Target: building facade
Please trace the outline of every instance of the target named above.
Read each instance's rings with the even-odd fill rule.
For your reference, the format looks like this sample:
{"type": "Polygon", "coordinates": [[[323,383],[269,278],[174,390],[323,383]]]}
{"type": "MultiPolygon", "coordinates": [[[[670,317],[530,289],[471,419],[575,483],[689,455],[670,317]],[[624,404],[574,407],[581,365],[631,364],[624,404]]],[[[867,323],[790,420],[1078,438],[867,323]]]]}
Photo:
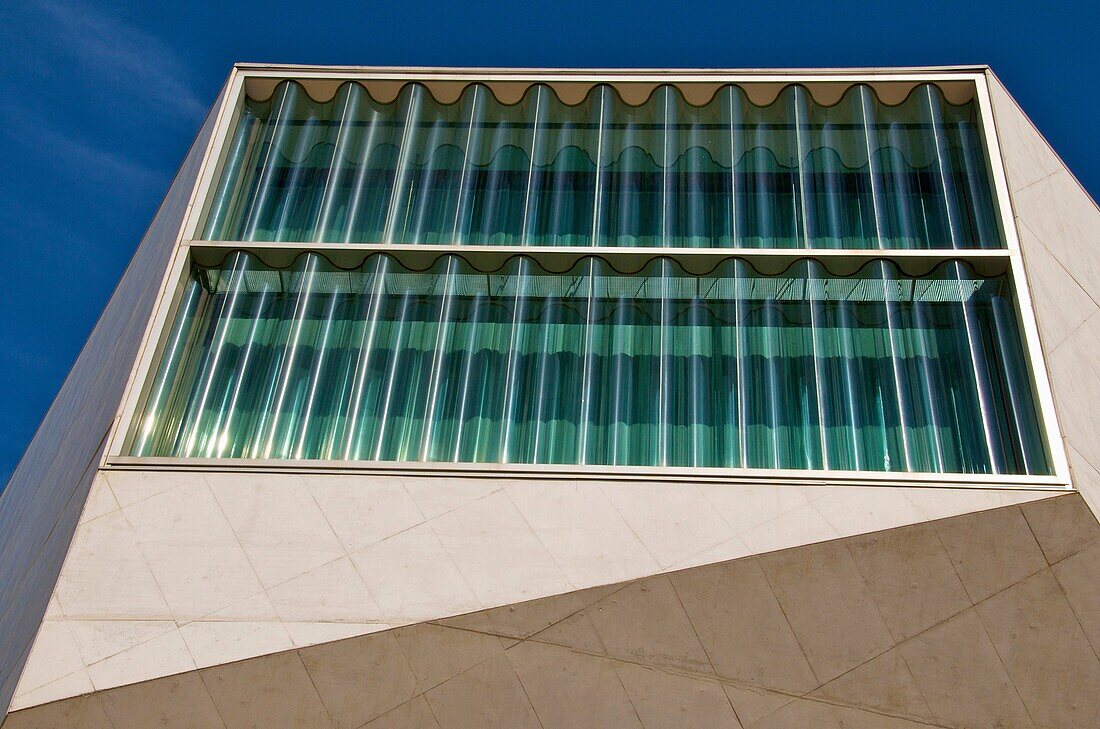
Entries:
{"type": "Polygon", "coordinates": [[[238,65],[231,73],[116,291],[0,500],[0,694],[10,727],[779,727],[1088,727],[1100,725],[1100,434],[1090,405],[1100,394],[1100,212],[988,68],[720,72],[345,68],[238,65]]]}

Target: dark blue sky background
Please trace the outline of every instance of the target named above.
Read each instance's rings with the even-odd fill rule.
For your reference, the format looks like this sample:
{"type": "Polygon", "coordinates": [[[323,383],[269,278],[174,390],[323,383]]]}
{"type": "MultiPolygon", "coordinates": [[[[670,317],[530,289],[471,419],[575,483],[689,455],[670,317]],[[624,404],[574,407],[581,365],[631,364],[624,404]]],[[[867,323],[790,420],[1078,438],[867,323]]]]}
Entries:
{"type": "Polygon", "coordinates": [[[0,0],[0,250],[5,268],[0,291],[0,486],[6,482],[120,275],[233,61],[399,65],[667,67],[774,67],[990,64],[1095,199],[1100,193],[1100,146],[1095,143],[1100,100],[1097,90],[1100,2],[768,2],[679,3],[644,0],[581,3],[420,1],[352,2],[281,1],[79,2],[72,0],[0,0]]]}

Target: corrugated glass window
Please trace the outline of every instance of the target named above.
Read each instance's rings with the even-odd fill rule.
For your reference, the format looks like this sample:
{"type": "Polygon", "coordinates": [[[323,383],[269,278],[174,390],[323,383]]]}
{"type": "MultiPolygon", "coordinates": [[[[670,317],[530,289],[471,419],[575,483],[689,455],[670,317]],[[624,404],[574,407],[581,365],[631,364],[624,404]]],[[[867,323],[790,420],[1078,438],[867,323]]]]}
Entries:
{"type": "Polygon", "coordinates": [[[133,453],[153,456],[811,469],[972,474],[1047,474],[1049,466],[1007,276],[982,277],[960,261],[946,262],[921,278],[904,275],[892,262],[878,260],[849,275],[835,275],[815,260],[801,259],[779,275],[762,275],[746,259],[728,259],[706,275],[688,275],[673,258],[656,258],[638,272],[620,272],[604,259],[585,257],[566,272],[548,272],[532,258],[515,257],[499,270],[482,271],[458,255],[441,255],[428,270],[412,270],[390,255],[375,254],[353,270],[343,270],[316,254],[301,254],[290,268],[271,268],[250,252],[233,252],[217,267],[194,267],[137,426],[133,453]]]}
{"type": "Polygon", "coordinates": [[[1007,247],[978,98],[963,82],[757,86],[697,80],[686,84],[510,81],[494,90],[484,83],[287,80],[245,86],[267,97],[244,96],[226,134],[190,254],[189,271],[140,397],[126,448],[136,456],[310,461],[660,467],[966,475],[1047,476],[1053,466],[1021,312],[1017,266],[1007,247]]]}
{"type": "Polygon", "coordinates": [[[440,104],[422,84],[410,83],[390,103],[378,103],[361,84],[348,82],[329,101],[316,101],[296,82],[286,81],[267,99],[246,99],[202,235],[209,240],[536,246],[712,247],[748,249],[1003,249],[975,101],[951,105],[935,85],[919,85],[899,105],[884,104],[868,85],[854,85],[833,106],[818,104],[804,86],[788,85],[769,106],[755,106],[738,85],[721,86],[706,105],[693,107],[673,85],[659,86],[644,103],[631,107],[612,86],[598,85],[576,106],[565,105],[548,85],[533,84],[515,105],[502,104],[485,85],[470,84],[454,104],[440,104]]]}

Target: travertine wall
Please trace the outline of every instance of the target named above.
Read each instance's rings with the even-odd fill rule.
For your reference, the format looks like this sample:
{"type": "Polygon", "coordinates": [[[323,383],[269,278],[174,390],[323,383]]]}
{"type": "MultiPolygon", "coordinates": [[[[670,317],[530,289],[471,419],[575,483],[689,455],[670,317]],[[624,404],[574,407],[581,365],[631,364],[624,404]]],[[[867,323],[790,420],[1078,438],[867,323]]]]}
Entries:
{"type": "Polygon", "coordinates": [[[5,599],[0,600],[0,707],[8,706],[56,580],[99,463],[105,439],[117,413],[122,394],[178,236],[214,122],[212,113],[200,130],[120,282],[0,498],[0,583],[5,599]]]}
{"type": "Polygon", "coordinates": [[[97,478],[12,708],[18,709],[91,691],[380,630],[713,562],[1052,496],[1051,492],[918,488],[749,486],[716,484],[276,475],[112,471],[97,478]]]}
{"type": "Polygon", "coordinates": [[[1074,483],[1096,514],[1100,514],[1100,424],[1094,403],[1100,402],[1100,295],[1100,209],[1050,147],[992,73],[989,78],[995,120],[1035,311],[1074,483]]]}
{"type": "Polygon", "coordinates": [[[532,727],[537,729],[698,727],[710,729],[988,727],[1093,727],[1100,716],[1100,612],[1100,527],[1077,494],[699,567],[256,658],[70,699],[11,714],[3,729],[55,726],[98,729],[144,726],[202,727],[532,727]]]}

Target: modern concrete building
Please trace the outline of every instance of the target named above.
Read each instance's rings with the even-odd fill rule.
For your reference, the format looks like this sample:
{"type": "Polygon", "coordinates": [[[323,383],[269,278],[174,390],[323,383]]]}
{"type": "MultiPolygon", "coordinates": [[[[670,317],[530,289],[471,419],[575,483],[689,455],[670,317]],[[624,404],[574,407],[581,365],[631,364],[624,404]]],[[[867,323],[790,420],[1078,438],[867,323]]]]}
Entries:
{"type": "Polygon", "coordinates": [[[856,728],[1100,726],[1100,429],[1100,212],[988,68],[760,71],[598,71],[238,66],[232,72],[119,285],[0,500],[0,693],[5,729],[32,727],[605,727],[856,728]]]}

